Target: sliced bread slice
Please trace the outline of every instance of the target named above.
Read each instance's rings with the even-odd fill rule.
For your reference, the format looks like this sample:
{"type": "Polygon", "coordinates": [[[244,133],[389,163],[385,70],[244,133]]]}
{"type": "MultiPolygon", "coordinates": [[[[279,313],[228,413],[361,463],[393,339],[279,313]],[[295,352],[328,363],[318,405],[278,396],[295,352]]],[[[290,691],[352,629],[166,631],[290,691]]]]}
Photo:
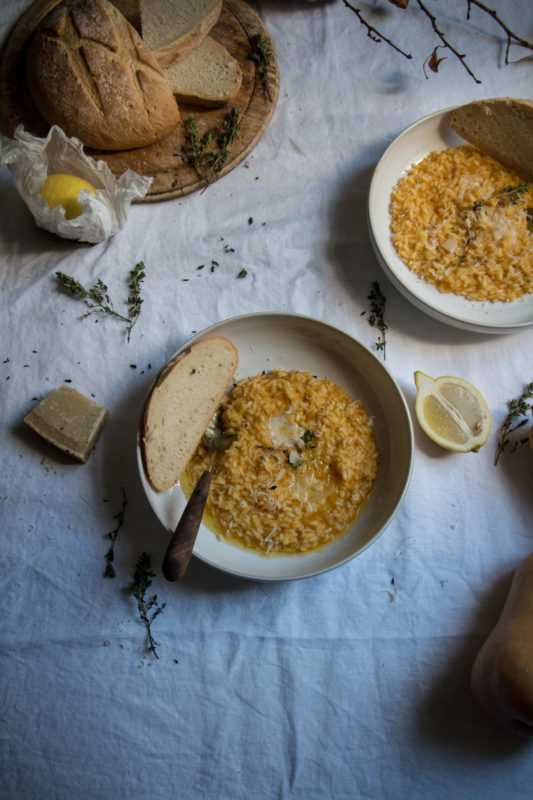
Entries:
{"type": "Polygon", "coordinates": [[[208,35],[198,47],[181,57],[173,64],[163,70],[166,79],[177,100],[181,102],[212,107],[223,107],[235,97],[240,88],[242,80],[242,70],[237,60],[232,57],[225,47],[208,35]]]}
{"type": "Polygon", "coordinates": [[[451,113],[450,126],[464,139],[492,157],[509,169],[513,170],[527,180],[533,180],[533,101],[526,99],[504,98],[495,98],[472,102],[454,109],[451,113]]]}
{"type": "Polygon", "coordinates": [[[142,37],[162,68],[170,66],[174,61],[199,45],[218,20],[222,7],[222,0],[140,0],[140,13],[142,37]]]}
{"type": "Polygon", "coordinates": [[[181,354],[164,368],[153,387],[145,407],[141,427],[141,447],[147,477],[155,490],[164,491],[175,485],[195,451],[211,419],[216,412],[231,382],[238,363],[238,353],[233,344],[225,337],[211,337],[200,341],[181,354]]]}

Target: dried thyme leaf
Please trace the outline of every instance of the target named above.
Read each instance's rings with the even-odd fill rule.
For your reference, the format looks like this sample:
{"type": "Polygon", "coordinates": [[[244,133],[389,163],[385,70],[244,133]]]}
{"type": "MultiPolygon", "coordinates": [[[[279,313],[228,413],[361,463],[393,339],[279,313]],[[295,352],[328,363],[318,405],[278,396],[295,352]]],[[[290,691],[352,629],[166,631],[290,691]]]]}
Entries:
{"type": "Polygon", "coordinates": [[[317,446],[313,442],[313,433],[309,430],[305,430],[304,434],[300,437],[303,443],[305,449],[313,449],[317,446]]]}
{"type": "Polygon", "coordinates": [[[502,452],[511,445],[511,453],[523,444],[528,441],[528,437],[522,438],[516,437],[512,442],[510,435],[518,429],[524,426],[527,422],[527,418],[533,406],[531,401],[533,397],[533,381],[525,387],[519,398],[511,400],[508,404],[509,411],[500,429],[495,459],[494,464],[496,465],[502,452]]]}
{"type": "Polygon", "coordinates": [[[130,592],[136,599],[140,619],[146,629],[148,645],[148,650],[152,652],[156,658],[159,658],[156,648],[160,644],[152,637],[151,627],[157,616],[162,612],[166,605],[166,602],[159,606],[156,593],[148,600],[145,598],[146,592],[152,583],[151,577],[155,577],[155,573],[151,570],[151,556],[143,551],[137,562],[132,582],[129,586],[130,592]]]}

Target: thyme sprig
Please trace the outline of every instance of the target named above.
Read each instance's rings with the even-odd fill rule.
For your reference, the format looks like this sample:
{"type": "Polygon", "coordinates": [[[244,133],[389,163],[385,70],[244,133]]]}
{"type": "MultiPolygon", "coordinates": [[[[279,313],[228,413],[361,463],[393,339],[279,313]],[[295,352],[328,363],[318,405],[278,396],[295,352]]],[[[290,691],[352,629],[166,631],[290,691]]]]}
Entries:
{"type": "Polygon", "coordinates": [[[82,300],[88,309],[83,318],[99,313],[109,315],[127,324],[127,340],[130,341],[131,331],[140,314],[142,302],[141,293],[141,284],[145,276],[145,264],[141,261],[129,272],[129,288],[130,292],[127,301],[129,305],[127,316],[116,311],[110,297],[107,285],[99,278],[89,290],[73,277],[60,271],[55,272],[55,276],[63,289],[78,299],[82,300]]]}
{"type": "Polygon", "coordinates": [[[511,445],[511,452],[513,452],[519,447],[528,441],[528,437],[516,438],[511,441],[510,435],[525,425],[529,414],[533,406],[532,400],[533,396],[533,380],[525,388],[519,398],[511,400],[508,404],[509,411],[500,429],[495,459],[494,464],[497,464],[500,456],[505,449],[511,445]]]}
{"type": "Polygon", "coordinates": [[[501,198],[507,199],[513,206],[521,203],[523,194],[529,192],[531,188],[530,184],[523,182],[517,185],[509,185],[496,192],[484,200],[479,201],[474,203],[473,210],[476,212],[480,210],[489,202],[494,199],[501,198]]]}
{"type": "Polygon", "coordinates": [[[231,147],[237,136],[240,129],[239,117],[237,107],[233,107],[228,115],[225,116],[222,125],[222,131],[217,139],[218,149],[213,151],[209,154],[210,167],[215,173],[220,171],[226,162],[229,156],[231,147]]]}
{"type": "Polygon", "coordinates": [[[55,274],[61,285],[76,298],[82,299],[89,310],[82,316],[87,317],[95,313],[105,313],[113,316],[125,322],[129,322],[129,319],[115,310],[108,293],[108,288],[100,278],[90,289],[86,289],[82,284],[71,276],[58,271],[55,274]]]}
{"type": "Polygon", "coordinates": [[[148,646],[148,650],[152,652],[155,657],[159,658],[156,648],[160,644],[153,638],[151,627],[154,621],[166,606],[166,602],[159,606],[156,593],[151,598],[146,599],[145,595],[152,583],[151,579],[156,574],[152,571],[151,564],[151,556],[144,551],[138,559],[133,577],[133,580],[129,587],[131,593],[136,599],[140,619],[146,629],[148,646]]]}
{"type": "Polygon", "coordinates": [[[197,118],[189,117],[185,122],[187,142],[180,155],[195,169],[197,173],[208,181],[210,176],[221,171],[228,159],[231,151],[231,147],[240,131],[240,124],[238,108],[233,106],[229,114],[225,115],[222,125],[222,129],[214,132],[206,131],[201,137],[198,128],[197,118]],[[215,147],[209,146],[215,141],[215,147]]]}
{"type": "Polygon", "coordinates": [[[370,315],[368,318],[368,322],[371,327],[375,327],[379,330],[380,334],[379,338],[375,343],[376,350],[382,351],[384,361],[386,358],[386,333],[388,329],[385,319],[386,299],[382,292],[379,283],[373,280],[370,293],[367,297],[370,302],[370,315]]]}
{"type": "Polygon", "coordinates": [[[127,330],[127,338],[129,343],[132,330],[139,317],[143,300],[141,296],[141,285],[145,277],[145,266],[143,261],[139,261],[130,272],[129,279],[129,285],[130,293],[126,302],[129,304],[128,315],[130,321],[127,330]]]}
{"type": "Polygon", "coordinates": [[[197,172],[203,171],[206,166],[206,153],[207,147],[213,139],[213,135],[210,131],[206,131],[201,138],[198,131],[198,124],[196,118],[190,117],[185,120],[185,125],[188,144],[185,145],[181,154],[197,172]]]}
{"type": "Polygon", "coordinates": [[[122,503],[119,512],[115,515],[115,519],[117,519],[117,524],[115,528],[106,534],[107,539],[111,540],[111,544],[105,556],[106,565],[103,576],[109,578],[114,578],[116,574],[113,564],[114,558],[114,548],[116,539],[124,521],[124,518],[127,501],[124,488],[122,486],[122,503]]]}
{"type": "Polygon", "coordinates": [[[272,99],[270,93],[268,85],[268,70],[271,60],[271,49],[269,41],[263,33],[259,33],[251,37],[250,41],[251,47],[250,58],[256,65],[257,74],[267,95],[270,100],[272,99]]]}

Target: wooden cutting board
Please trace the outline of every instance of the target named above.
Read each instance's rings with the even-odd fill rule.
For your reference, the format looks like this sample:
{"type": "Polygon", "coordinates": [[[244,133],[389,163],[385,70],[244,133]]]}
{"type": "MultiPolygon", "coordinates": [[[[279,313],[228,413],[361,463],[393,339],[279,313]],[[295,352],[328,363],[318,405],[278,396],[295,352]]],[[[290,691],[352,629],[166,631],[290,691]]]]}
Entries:
{"type": "MultiPolygon", "coordinates": [[[[239,61],[243,74],[242,86],[237,96],[226,108],[216,109],[180,104],[181,121],[170,135],[156,144],[128,151],[108,152],[86,149],[87,154],[97,159],[104,159],[117,177],[128,169],[154,178],[149,192],[140,202],[154,202],[183,196],[204,188],[208,182],[212,182],[226,174],[246,158],[264,134],[273,116],[279,92],[279,73],[274,46],[268,32],[257,15],[244,0],[225,0],[219,20],[210,35],[226,47],[230,54],[239,61]],[[188,141],[185,121],[192,116],[196,121],[200,136],[209,130],[216,137],[222,130],[222,124],[233,107],[238,109],[240,129],[226,162],[219,172],[207,176],[196,171],[181,154],[188,141]],[[252,38],[258,34],[263,34],[270,45],[271,54],[264,81],[250,55],[252,51],[252,38]]],[[[45,137],[50,127],[42,118],[32,102],[26,82],[26,54],[31,36],[39,23],[61,0],[36,0],[18,21],[10,34],[0,58],[0,100],[2,119],[7,135],[12,135],[17,125],[21,124],[34,136],[45,137]]],[[[115,4],[125,15],[134,27],[139,28],[138,6],[136,0],[116,0],[115,4]]]]}

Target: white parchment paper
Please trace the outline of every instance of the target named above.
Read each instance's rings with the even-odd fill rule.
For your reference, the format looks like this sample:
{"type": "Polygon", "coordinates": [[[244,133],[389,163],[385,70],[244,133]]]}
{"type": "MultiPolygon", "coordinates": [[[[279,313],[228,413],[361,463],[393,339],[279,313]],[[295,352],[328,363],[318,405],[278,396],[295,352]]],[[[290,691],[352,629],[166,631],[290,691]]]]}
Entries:
{"type": "Polygon", "coordinates": [[[117,179],[104,161],[93,159],[85,154],[82,143],[78,139],[68,136],[57,126],[53,126],[46,138],[35,137],[18,125],[13,139],[2,136],[0,143],[0,164],[8,166],[12,173],[16,187],[32,213],[38,226],[63,238],[93,243],[101,242],[113,235],[125,225],[131,203],[136,198],[144,196],[150,187],[152,179],[128,170],[117,179]],[[55,173],[73,174],[90,182],[96,189],[96,195],[88,190],[80,192],[79,201],[83,210],[81,216],[68,220],[61,205],[49,208],[46,199],[39,192],[47,176],[55,173]]]}

